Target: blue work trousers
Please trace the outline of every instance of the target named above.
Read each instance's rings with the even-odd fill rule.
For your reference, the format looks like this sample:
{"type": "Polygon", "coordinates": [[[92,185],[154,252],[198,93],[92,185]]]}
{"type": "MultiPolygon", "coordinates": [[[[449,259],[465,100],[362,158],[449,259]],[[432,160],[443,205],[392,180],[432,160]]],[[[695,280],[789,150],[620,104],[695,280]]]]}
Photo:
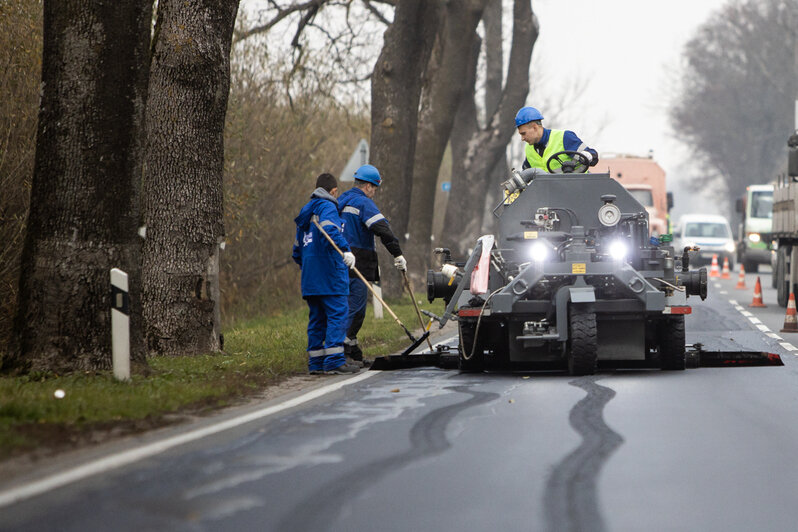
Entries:
{"type": "Polygon", "coordinates": [[[309,307],[309,318],[307,331],[308,341],[309,371],[328,371],[339,367],[345,363],[344,344],[348,310],[347,295],[331,295],[329,296],[309,296],[305,298],[309,307]]]}
{"type": "Polygon", "coordinates": [[[346,329],[346,334],[347,342],[357,346],[357,335],[365,319],[368,291],[366,285],[358,278],[350,278],[348,305],[349,305],[346,329]]]}

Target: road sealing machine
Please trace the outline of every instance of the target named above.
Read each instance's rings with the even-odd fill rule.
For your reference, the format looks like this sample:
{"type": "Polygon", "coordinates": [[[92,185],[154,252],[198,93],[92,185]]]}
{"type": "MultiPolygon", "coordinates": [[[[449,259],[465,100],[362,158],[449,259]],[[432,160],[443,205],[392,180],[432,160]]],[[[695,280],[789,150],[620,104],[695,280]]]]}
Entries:
{"type": "Polygon", "coordinates": [[[449,319],[457,319],[459,331],[458,365],[461,371],[567,368],[572,375],[594,374],[599,363],[622,367],[643,365],[668,370],[685,369],[685,315],[692,311],[686,300],[690,296],[707,297],[707,269],[690,270],[687,250],[674,251],[669,234],[649,238],[649,218],[645,207],[607,173],[587,173],[587,161],[577,152],[560,152],[548,160],[561,162],[561,174],[533,169],[517,171],[503,184],[504,198],[493,212],[498,218],[499,234],[479,237],[468,259],[457,263],[446,248],[436,250],[444,260],[440,271],[429,270],[427,277],[428,300],[442,298],[447,304],[444,315],[435,317],[442,327],[449,319]]]}

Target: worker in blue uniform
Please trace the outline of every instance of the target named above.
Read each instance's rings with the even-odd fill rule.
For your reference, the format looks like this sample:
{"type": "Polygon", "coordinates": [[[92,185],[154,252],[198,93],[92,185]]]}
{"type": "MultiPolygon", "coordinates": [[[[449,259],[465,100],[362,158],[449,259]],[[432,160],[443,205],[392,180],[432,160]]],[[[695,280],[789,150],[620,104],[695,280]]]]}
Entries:
{"type": "MultiPolygon", "coordinates": [[[[394,266],[401,271],[406,271],[407,263],[402,253],[398,240],[391,230],[390,225],[373,200],[382,180],[377,168],[371,165],[362,165],[354,174],[355,182],[354,187],[342,194],[339,199],[338,207],[344,226],[344,235],[356,257],[358,269],[368,282],[379,282],[379,268],[374,236],[379,237],[385,247],[394,258],[394,266]]],[[[362,351],[359,346],[357,336],[365,318],[367,299],[367,286],[350,270],[349,289],[349,311],[345,343],[345,350],[347,357],[356,363],[364,364],[362,351]]]]}
{"type": "MultiPolygon", "coordinates": [[[[596,150],[587,146],[573,131],[548,129],[542,126],[543,117],[539,110],[533,107],[523,107],[518,112],[515,119],[515,124],[521,139],[526,142],[525,153],[522,169],[533,168],[539,168],[548,173],[547,163],[552,154],[562,151],[570,151],[579,152],[584,158],[589,166],[595,166],[598,162],[599,158],[596,150]]],[[[553,160],[551,166],[552,170],[557,171],[561,166],[559,161],[553,160]]],[[[572,157],[563,155],[558,158],[562,161],[572,160],[572,157]]]]}
{"type": "Polygon", "coordinates": [[[301,269],[301,285],[302,295],[309,307],[308,338],[308,366],[310,374],[343,374],[359,372],[360,366],[345,363],[344,344],[348,310],[349,280],[348,269],[354,267],[356,259],[343,235],[343,225],[338,213],[338,191],[336,178],[327,172],[318,176],[310,201],[303,207],[295,220],[297,228],[292,257],[301,269]],[[343,252],[343,257],[319,231],[314,219],[343,252]]]}

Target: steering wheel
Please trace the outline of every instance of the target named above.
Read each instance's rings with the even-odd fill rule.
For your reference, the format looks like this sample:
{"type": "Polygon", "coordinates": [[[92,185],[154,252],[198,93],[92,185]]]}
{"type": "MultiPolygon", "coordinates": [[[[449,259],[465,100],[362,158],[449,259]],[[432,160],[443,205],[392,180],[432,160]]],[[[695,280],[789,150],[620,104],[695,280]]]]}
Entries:
{"type": "Polygon", "coordinates": [[[583,173],[587,172],[590,162],[581,152],[568,150],[564,150],[553,154],[548,160],[546,164],[546,167],[549,173],[583,173]],[[553,170],[550,165],[555,161],[560,164],[560,168],[553,170]],[[567,156],[571,157],[571,160],[564,160],[560,158],[562,156],[567,156]]]}

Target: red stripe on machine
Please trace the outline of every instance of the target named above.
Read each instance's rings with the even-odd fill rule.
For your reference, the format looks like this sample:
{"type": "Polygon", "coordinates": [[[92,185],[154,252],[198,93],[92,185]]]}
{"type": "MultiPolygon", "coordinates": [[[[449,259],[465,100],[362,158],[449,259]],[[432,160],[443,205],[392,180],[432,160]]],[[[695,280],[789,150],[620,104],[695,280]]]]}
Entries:
{"type": "MultiPolygon", "coordinates": [[[[474,309],[459,309],[458,314],[459,316],[468,317],[477,317],[480,315],[481,309],[478,308],[474,309]]],[[[486,310],[483,315],[489,315],[491,311],[486,310]]]]}
{"type": "Polygon", "coordinates": [[[663,311],[663,314],[691,314],[692,310],[690,306],[666,306],[663,311]]]}

